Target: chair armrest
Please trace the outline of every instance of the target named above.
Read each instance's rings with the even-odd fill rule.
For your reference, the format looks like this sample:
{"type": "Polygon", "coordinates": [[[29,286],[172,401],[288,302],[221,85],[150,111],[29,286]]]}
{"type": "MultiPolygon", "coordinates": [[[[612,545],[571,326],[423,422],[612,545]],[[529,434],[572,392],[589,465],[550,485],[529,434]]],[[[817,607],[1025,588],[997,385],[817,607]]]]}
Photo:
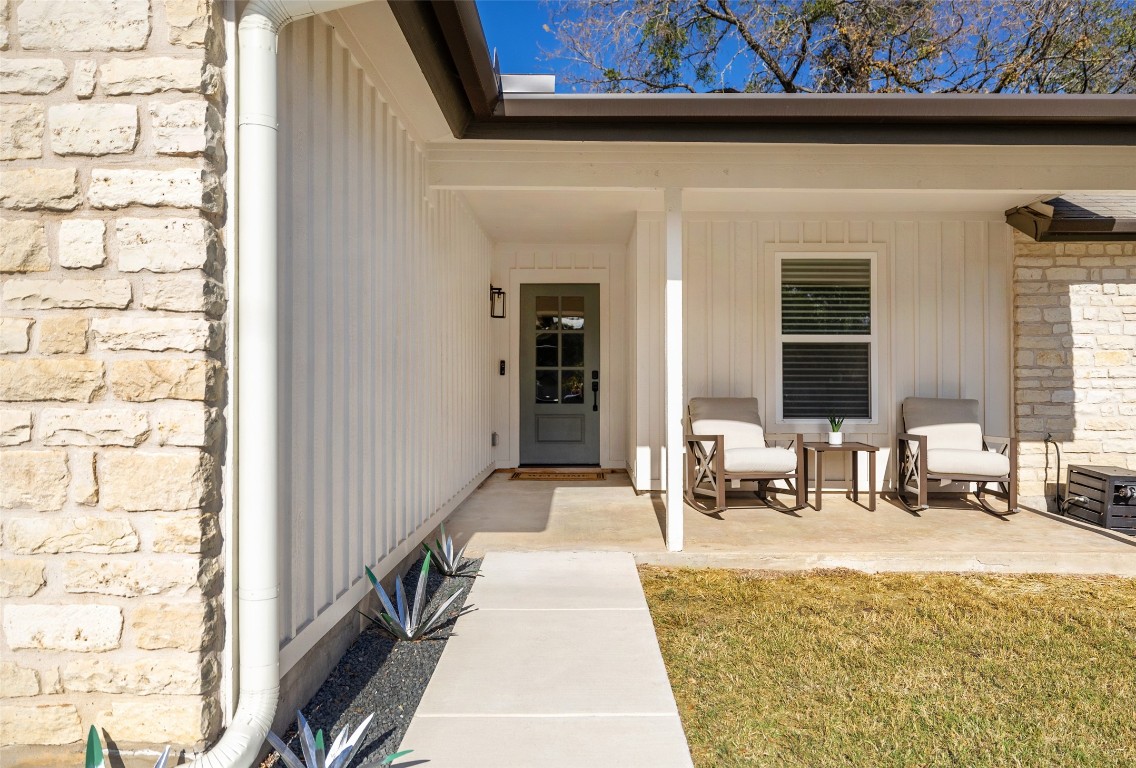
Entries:
{"type": "Polygon", "coordinates": [[[1013,437],[996,436],[988,435],[983,435],[983,444],[984,450],[987,449],[987,443],[999,444],[1005,446],[1003,450],[998,452],[1013,456],[1017,454],[1017,438],[1013,437]]]}
{"type": "Polygon", "coordinates": [[[789,449],[793,449],[794,441],[798,444],[803,444],[802,434],[798,433],[794,434],[790,433],[767,433],[763,436],[765,436],[767,443],[775,443],[779,441],[789,441],[789,449]]]}
{"type": "Polygon", "coordinates": [[[921,456],[925,454],[927,450],[927,436],[902,432],[897,434],[897,448],[902,456],[902,444],[906,442],[908,445],[906,450],[911,452],[910,443],[916,443],[915,453],[921,456]]]}
{"type": "Polygon", "coordinates": [[[687,442],[716,442],[723,439],[723,435],[702,435],[686,434],[683,439],[687,442]]]}

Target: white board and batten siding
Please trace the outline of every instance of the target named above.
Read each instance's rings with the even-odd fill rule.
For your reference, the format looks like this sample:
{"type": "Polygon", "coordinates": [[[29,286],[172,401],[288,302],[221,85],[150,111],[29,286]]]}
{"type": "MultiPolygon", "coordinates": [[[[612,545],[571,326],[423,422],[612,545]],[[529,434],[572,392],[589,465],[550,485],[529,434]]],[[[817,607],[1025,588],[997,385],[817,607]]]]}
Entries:
{"type": "Polygon", "coordinates": [[[492,283],[507,290],[506,318],[492,320],[494,374],[500,360],[506,360],[506,376],[494,375],[494,419],[499,440],[495,455],[498,466],[515,467],[520,463],[520,450],[516,441],[520,431],[519,372],[518,368],[520,328],[519,306],[521,286],[525,284],[598,284],[600,291],[600,317],[601,385],[599,401],[600,415],[600,464],[608,468],[624,468],[627,453],[626,402],[623,396],[629,385],[627,360],[624,354],[629,317],[625,302],[627,273],[624,267],[626,248],[610,245],[497,243],[494,249],[492,283]]]}
{"type": "Polygon", "coordinates": [[[282,673],[291,667],[366,594],[365,564],[382,573],[395,564],[492,470],[490,382],[485,361],[492,356],[487,298],[492,246],[459,193],[428,190],[423,152],[331,26],[317,17],[288,26],[280,37],[281,148],[279,167],[281,212],[279,229],[281,354],[282,524],[280,528],[282,673]]]}
{"type": "MultiPolygon", "coordinates": [[[[877,252],[878,329],[876,375],[877,418],[873,423],[845,426],[846,438],[880,445],[878,483],[885,488],[893,482],[890,460],[902,400],[909,396],[976,398],[982,405],[987,432],[1007,435],[1012,421],[1011,369],[1012,241],[1008,226],[989,217],[827,218],[690,214],[684,219],[684,347],[686,396],[755,396],[759,399],[768,432],[805,434],[807,439],[820,439],[827,427],[815,422],[777,422],[776,253],[796,251],[841,252],[877,252]]],[[[661,432],[651,425],[661,417],[660,339],[649,330],[660,326],[663,278],[650,266],[663,263],[661,217],[640,214],[628,261],[637,276],[630,352],[638,374],[631,392],[630,459],[639,489],[662,487],[658,458],[662,450],[661,432]]],[[[827,481],[842,481],[844,470],[840,462],[829,462],[827,481]]]]}

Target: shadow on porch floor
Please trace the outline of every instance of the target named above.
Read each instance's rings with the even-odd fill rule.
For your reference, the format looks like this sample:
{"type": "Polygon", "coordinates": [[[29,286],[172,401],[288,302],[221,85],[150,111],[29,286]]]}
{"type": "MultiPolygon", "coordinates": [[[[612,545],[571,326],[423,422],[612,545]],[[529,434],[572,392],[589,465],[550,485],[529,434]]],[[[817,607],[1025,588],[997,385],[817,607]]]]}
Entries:
{"type": "Polygon", "coordinates": [[[730,499],[731,508],[716,518],[685,508],[685,548],[679,553],[667,553],[662,534],[663,503],[657,494],[635,494],[625,474],[616,472],[603,481],[563,482],[511,481],[506,473],[494,474],[458,508],[446,523],[447,531],[474,556],[490,551],[578,550],[631,552],[639,562],[704,568],[712,566],[786,570],[845,567],[869,571],[963,571],[1136,574],[1136,539],[1026,510],[1004,519],[989,515],[967,502],[944,498],[942,505],[912,516],[890,497],[881,497],[873,513],[836,492],[826,493],[822,512],[809,507],[788,515],[762,506],[750,507],[752,496],[741,492],[730,499]]]}

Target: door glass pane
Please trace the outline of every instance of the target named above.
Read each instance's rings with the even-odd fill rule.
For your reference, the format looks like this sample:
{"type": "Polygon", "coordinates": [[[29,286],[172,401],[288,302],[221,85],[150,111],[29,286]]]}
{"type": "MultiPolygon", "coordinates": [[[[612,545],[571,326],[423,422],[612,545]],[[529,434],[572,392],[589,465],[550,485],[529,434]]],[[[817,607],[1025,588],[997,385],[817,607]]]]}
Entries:
{"type": "Polygon", "coordinates": [[[558,334],[552,333],[537,334],[535,342],[536,346],[535,353],[536,366],[541,367],[556,367],[558,364],[558,334]]]}
{"type": "Polygon", "coordinates": [[[584,298],[579,296],[564,296],[562,299],[562,310],[561,327],[566,330],[581,330],[584,326],[584,298]]]}
{"type": "Polygon", "coordinates": [[[584,366],[584,334],[576,333],[564,333],[562,336],[562,360],[561,365],[565,367],[584,366]]]}
{"type": "Polygon", "coordinates": [[[566,404],[579,403],[584,403],[584,370],[565,370],[561,372],[561,386],[562,402],[566,404]]]}
{"type": "Polygon", "coordinates": [[[551,371],[535,371],[536,383],[536,387],[535,402],[539,404],[558,403],[557,378],[557,371],[553,370],[551,371]]]}
{"type": "Polygon", "coordinates": [[[549,330],[558,328],[557,315],[558,317],[558,297],[552,296],[538,296],[535,303],[536,319],[536,329],[541,330],[549,330]]]}

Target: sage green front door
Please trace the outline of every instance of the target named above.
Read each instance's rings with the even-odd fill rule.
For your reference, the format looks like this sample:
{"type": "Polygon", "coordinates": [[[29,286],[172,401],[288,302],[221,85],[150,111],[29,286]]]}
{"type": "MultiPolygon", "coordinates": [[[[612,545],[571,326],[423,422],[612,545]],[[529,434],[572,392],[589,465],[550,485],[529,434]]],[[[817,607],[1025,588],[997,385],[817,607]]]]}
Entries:
{"type": "Polygon", "coordinates": [[[521,286],[520,315],[520,461],[522,465],[599,465],[599,403],[603,395],[599,342],[599,286],[591,284],[529,284],[521,286]]]}

